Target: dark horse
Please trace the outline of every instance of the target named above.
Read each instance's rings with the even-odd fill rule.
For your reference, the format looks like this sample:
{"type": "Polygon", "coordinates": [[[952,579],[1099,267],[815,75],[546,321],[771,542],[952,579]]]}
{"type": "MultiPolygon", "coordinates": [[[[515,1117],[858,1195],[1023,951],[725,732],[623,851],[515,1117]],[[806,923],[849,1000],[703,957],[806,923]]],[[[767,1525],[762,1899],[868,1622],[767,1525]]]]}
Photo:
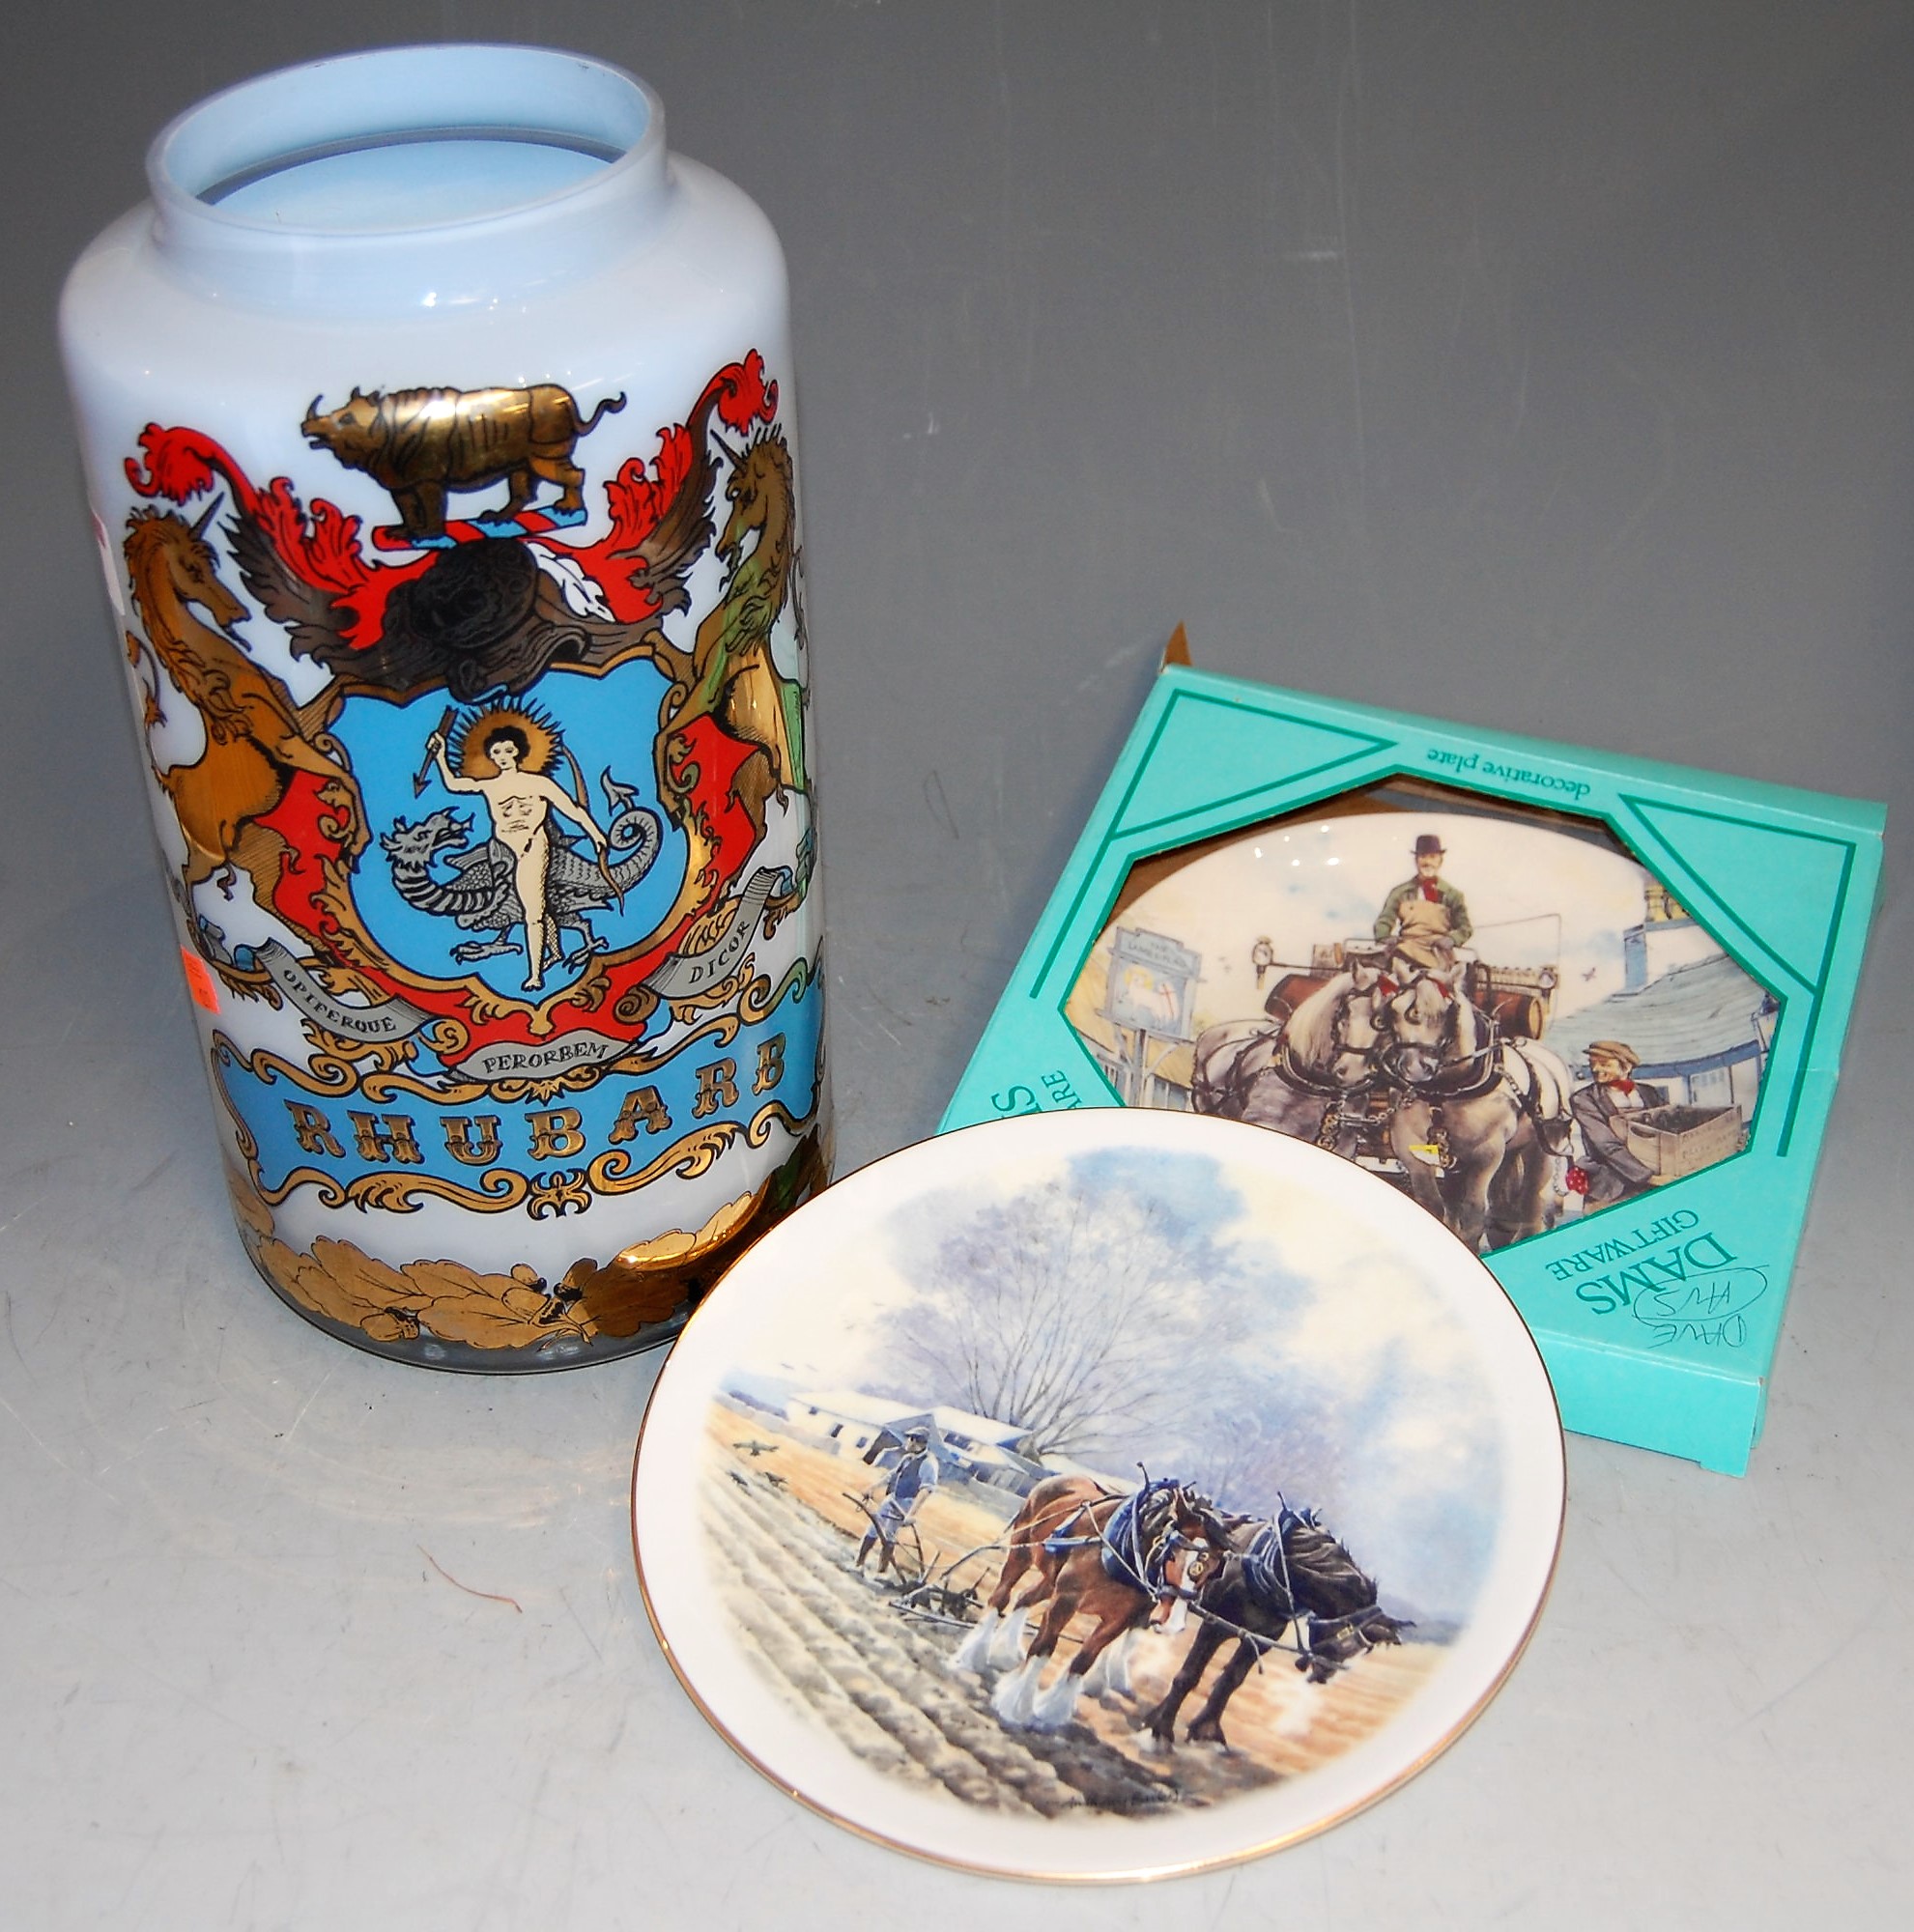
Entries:
{"type": "Polygon", "coordinates": [[[1001,1721],[1018,1728],[1056,1730],[1070,1721],[1094,1665],[1114,1641],[1141,1626],[1156,1609],[1166,1615],[1178,1599],[1189,1561],[1221,1546],[1224,1526],[1203,1494],[1169,1478],[1150,1481],[1130,1497],[1116,1494],[1087,1477],[1058,1476],[1037,1484],[1006,1534],[1007,1553],[985,1615],[951,1660],[952,1671],[1007,1668],[990,1700],[1001,1721]],[[1041,1695],[1037,1682],[1070,1622],[1080,1612],[1096,1620],[1070,1665],[1041,1695]],[[1042,1603],[1043,1617],[1027,1657],[1017,1655],[1028,1614],[1042,1603]]]}
{"type": "Polygon", "coordinates": [[[1215,1651],[1231,1636],[1238,1637],[1237,1651],[1218,1675],[1199,1715],[1187,1729],[1188,1740],[1226,1746],[1220,1719],[1231,1697],[1266,1650],[1277,1644],[1293,1622],[1304,1632],[1295,1666],[1320,1684],[1351,1659],[1381,1644],[1396,1644],[1408,1623],[1380,1609],[1375,1582],[1361,1572],[1344,1547],[1308,1512],[1282,1506],[1275,1520],[1240,1517],[1226,1518],[1227,1550],[1220,1563],[1205,1564],[1193,1597],[1200,1627],[1164,1698],[1136,1721],[1162,1747],[1172,1744],[1179,1707],[1199,1683],[1215,1651]]]}

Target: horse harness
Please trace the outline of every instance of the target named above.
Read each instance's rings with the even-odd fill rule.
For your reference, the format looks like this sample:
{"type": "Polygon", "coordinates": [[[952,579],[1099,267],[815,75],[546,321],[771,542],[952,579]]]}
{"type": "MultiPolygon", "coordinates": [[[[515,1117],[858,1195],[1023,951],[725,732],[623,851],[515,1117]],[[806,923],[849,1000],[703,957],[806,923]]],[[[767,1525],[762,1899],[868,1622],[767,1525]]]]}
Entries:
{"type": "Polygon", "coordinates": [[[1301,1608],[1291,1578],[1287,1538],[1296,1526],[1320,1527],[1313,1509],[1295,1511],[1279,1496],[1278,1518],[1266,1523],[1240,1557],[1253,1592],[1267,1598],[1279,1577],[1281,1600],[1292,1624],[1300,1618],[1308,1626],[1307,1641],[1291,1642],[1247,1629],[1202,1604],[1199,1592],[1177,1590],[1196,1614],[1254,1647],[1260,1662],[1263,1653],[1277,1649],[1295,1652],[1299,1669],[1308,1665],[1335,1671],[1349,1668],[1348,1662],[1319,1653],[1315,1646],[1318,1635],[1349,1627],[1365,1654],[1377,1647],[1360,1625],[1381,1607],[1376,1600],[1344,1613],[1328,1617],[1301,1608]]]}
{"type": "Polygon", "coordinates": [[[1124,1581],[1155,1598],[1185,1594],[1164,1580],[1170,1557],[1179,1546],[1198,1540],[1186,1538],[1167,1517],[1160,1530],[1146,1541],[1145,1510],[1159,1499],[1167,1509],[1172,1497],[1184,1493],[1181,1485],[1159,1479],[1122,1500],[1107,1521],[1089,1535],[1071,1535],[1095,1503],[1083,1502],[1043,1540],[1043,1547],[1048,1553],[1061,1553],[1080,1548],[1100,1547],[1104,1571],[1113,1580],[1124,1581]]]}
{"type": "MultiPolygon", "coordinates": [[[[1339,1003],[1331,1028],[1329,1065],[1337,1065],[1347,1054],[1360,1053],[1366,1070],[1354,1082],[1343,1082],[1299,1061],[1286,1029],[1278,1029],[1273,1071],[1293,1090],[1325,1098],[1328,1102],[1314,1144],[1334,1151],[1347,1115],[1345,1102],[1367,1098],[1386,1077],[1380,1062],[1383,1037],[1367,1047],[1352,1047],[1347,1039],[1346,1021],[1355,994],[1339,1003]]],[[[1241,1059],[1231,1080],[1231,1097],[1238,1103],[1239,1113],[1247,1096],[1236,1089],[1248,1083],[1243,1079],[1241,1059]]]]}
{"type": "MultiPolygon", "coordinates": [[[[1419,1081],[1411,1079],[1402,1069],[1403,1043],[1392,1037],[1376,1056],[1383,1077],[1392,1085],[1434,1102],[1472,1099],[1488,1092],[1502,1075],[1500,1026],[1495,1016],[1471,1006],[1459,991],[1450,995],[1438,1046],[1444,1049],[1454,1044],[1462,1006],[1469,1003],[1485,1026],[1483,1041],[1474,1051],[1454,1060],[1443,1060],[1437,1073],[1419,1081]]],[[[1412,987],[1429,979],[1424,974],[1412,987]]]]}
{"type": "MultiPolygon", "coordinates": [[[[1351,1102],[1366,1103],[1379,1088],[1391,1088],[1427,1102],[1431,1108],[1431,1139],[1441,1170],[1447,1171],[1455,1164],[1442,1112],[1444,1102],[1471,1100],[1491,1091],[1506,1074],[1500,1025],[1495,1017],[1476,1009],[1486,1030],[1482,1043],[1471,1053],[1443,1064],[1440,1071],[1424,1080],[1412,1080],[1402,1068],[1403,1043],[1383,1030],[1374,1043],[1364,1048],[1351,1047],[1346,1037],[1347,1000],[1337,1009],[1331,1032],[1331,1065],[1350,1053],[1360,1053],[1366,1070],[1354,1082],[1342,1082],[1299,1060],[1285,1030],[1276,1035],[1273,1071],[1294,1090],[1325,1098],[1328,1103],[1314,1144],[1334,1152],[1346,1124],[1363,1125],[1367,1115],[1351,1112],[1351,1102]]],[[[1438,1045],[1453,1045],[1463,995],[1452,996],[1438,1045]]],[[[1229,1080],[1228,1096],[1241,1107],[1250,1080],[1240,1057],[1229,1080]]],[[[1521,1106],[1540,1122],[1531,1095],[1510,1080],[1521,1106]]],[[[1382,989],[1390,994],[1400,989],[1385,979],[1382,989]]]]}
{"type": "MultiPolygon", "coordinates": [[[[1491,1092],[1500,1080],[1507,1083],[1520,1108],[1546,1141],[1556,1123],[1544,1118],[1539,1103],[1537,1076],[1517,1049],[1513,1051],[1527,1077],[1518,1081],[1507,1065],[1512,1048],[1502,1039],[1500,1020],[1470,1002],[1485,1028],[1482,1044],[1470,1054],[1443,1064],[1435,1075],[1420,1081],[1412,1080],[1401,1068],[1402,1043],[1393,1039],[1375,1056],[1383,1078],[1390,1085],[1430,1105],[1430,1135],[1440,1170],[1446,1172],[1456,1164],[1443,1117],[1444,1103],[1473,1100],[1491,1092]]],[[[1458,992],[1447,1009],[1440,1046],[1452,1044],[1465,997],[1458,992]]]]}

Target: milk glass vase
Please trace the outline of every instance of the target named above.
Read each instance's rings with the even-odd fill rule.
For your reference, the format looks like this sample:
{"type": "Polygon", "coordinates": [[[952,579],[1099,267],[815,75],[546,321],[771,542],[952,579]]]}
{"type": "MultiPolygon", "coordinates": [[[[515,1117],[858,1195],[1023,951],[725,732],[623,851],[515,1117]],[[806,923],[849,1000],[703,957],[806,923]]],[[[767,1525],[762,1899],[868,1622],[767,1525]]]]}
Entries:
{"type": "Polygon", "coordinates": [[[149,153],[150,200],[103,232],[70,275],[61,323],[87,478],[179,940],[242,1239],[259,1273],[288,1304],[340,1340],[409,1361],[477,1371],[547,1370],[664,1342],[728,1259],[824,1179],[828,1117],[786,279],[774,232],[737,187],[668,151],[658,98],[617,68],[550,50],[463,45],[379,51],[280,71],[223,92],[176,120],[149,153]]]}

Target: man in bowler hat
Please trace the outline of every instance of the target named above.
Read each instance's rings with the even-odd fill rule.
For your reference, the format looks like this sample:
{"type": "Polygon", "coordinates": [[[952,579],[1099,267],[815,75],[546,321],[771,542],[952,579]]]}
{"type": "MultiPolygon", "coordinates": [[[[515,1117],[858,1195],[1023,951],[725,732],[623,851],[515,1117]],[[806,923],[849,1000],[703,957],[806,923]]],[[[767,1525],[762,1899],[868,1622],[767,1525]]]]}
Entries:
{"type": "Polygon", "coordinates": [[[1456,969],[1456,949],[1466,945],[1473,930],[1463,895],[1441,876],[1445,854],[1439,836],[1422,833],[1414,840],[1415,875],[1391,889],[1373,928],[1375,939],[1391,944],[1394,953],[1411,966],[1447,979],[1456,969]]]}

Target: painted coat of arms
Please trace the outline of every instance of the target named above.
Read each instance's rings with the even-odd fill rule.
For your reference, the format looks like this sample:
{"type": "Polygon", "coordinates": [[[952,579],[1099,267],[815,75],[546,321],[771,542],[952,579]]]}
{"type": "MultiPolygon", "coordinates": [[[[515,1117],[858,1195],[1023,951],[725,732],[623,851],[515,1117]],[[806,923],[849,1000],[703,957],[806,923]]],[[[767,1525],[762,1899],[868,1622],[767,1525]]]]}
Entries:
{"type": "Polygon", "coordinates": [[[261,1269],[300,1306],[378,1343],[508,1349],[632,1336],[683,1301],[687,1255],[721,1262],[756,1220],[815,1181],[821,1032],[807,743],[806,649],[792,456],[774,382],[757,352],[719,370],[646,452],[614,464],[590,503],[589,445],[627,407],[616,393],[586,409],[563,386],[353,389],[289,422],[346,491],[384,493],[394,521],[376,526],[281,476],[258,485],[221,442],[192,427],[149,425],[125,469],[139,497],[121,533],[128,646],[195,999],[210,1016],[214,1083],[234,1126],[242,1225],[261,1269]],[[518,1210],[539,1228],[668,1180],[594,1255],[491,1276],[379,1258],[380,1240],[283,1240],[272,1217],[285,1202],[416,1215],[436,1228],[518,1210]],[[669,1209],[659,1196],[723,1163],[726,1175],[669,1209]]]}

